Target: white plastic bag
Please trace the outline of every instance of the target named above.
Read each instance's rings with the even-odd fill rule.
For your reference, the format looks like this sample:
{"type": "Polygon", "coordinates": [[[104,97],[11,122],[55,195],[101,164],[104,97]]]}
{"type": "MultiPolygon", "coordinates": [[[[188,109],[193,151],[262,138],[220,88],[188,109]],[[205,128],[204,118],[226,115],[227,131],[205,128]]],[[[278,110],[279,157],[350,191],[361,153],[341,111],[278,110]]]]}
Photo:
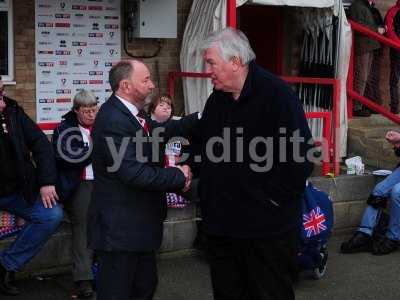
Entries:
{"type": "Polygon", "coordinates": [[[360,175],[364,174],[364,165],[362,162],[362,158],[359,156],[354,156],[356,157],[349,158],[345,160],[345,163],[347,167],[347,174],[355,174],[360,175]]]}

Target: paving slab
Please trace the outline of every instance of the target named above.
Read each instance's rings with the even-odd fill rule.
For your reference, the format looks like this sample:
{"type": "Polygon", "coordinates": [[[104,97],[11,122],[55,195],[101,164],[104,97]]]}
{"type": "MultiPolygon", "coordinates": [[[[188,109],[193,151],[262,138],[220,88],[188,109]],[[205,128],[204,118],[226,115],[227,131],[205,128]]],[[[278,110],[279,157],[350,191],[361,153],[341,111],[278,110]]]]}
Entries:
{"type": "MultiPolygon", "coordinates": [[[[345,255],[338,253],[340,242],[348,237],[334,237],[329,244],[329,254],[328,267],[326,276],[320,280],[309,279],[303,276],[296,287],[296,300],[396,300],[400,299],[400,251],[384,256],[374,256],[368,253],[345,255]]],[[[154,300],[213,300],[208,266],[206,261],[197,251],[180,252],[179,255],[162,255],[159,261],[159,286],[154,300]]],[[[24,292],[22,296],[12,297],[0,296],[1,300],[54,300],[71,299],[71,274],[65,274],[52,277],[29,278],[19,281],[18,284],[24,292]]]]}

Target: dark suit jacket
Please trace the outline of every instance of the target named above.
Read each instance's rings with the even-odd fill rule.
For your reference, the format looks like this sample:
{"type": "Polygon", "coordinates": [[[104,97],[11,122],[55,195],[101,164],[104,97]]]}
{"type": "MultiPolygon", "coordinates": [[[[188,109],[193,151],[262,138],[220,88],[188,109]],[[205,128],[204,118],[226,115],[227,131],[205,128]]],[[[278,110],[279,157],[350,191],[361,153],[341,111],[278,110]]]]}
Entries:
{"type": "MultiPolygon", "coordinates": [[[[143,129],[137,120],[120,100],[113,95],[101,108],[96,118],[93,131],[93,152],[92,156],[94,173],[94,188],[88,214],[88,238],[89,248],[106,251],[153,251],[159,248],[162,240],[163,222],[166,216],[167,207],[164,195],[168,191],[180,191],[184,186],[185,178],[181,171],[175,168],[163,168],[162,154],[155,153],[151,142],[147,142],[142,145],[131,139],[137,134],[144,135],[143,129]],[[124,153],[119,168],[111,171],[107,168],[114,165],[113,152],[116,148],[117,153],[124,153]],[[143,156],[149,162],[142,162],[139,151],[143,151],[143,156]]],[[[173,135],[182,136],[188,136],[198,123],[197,114],[192,114],[178,121],[172,121],[162,124],[146,119],[150,126],[151,136],[155,131],[155,127],[165,127],[164,139],[173,135]]],[[[160,146],[160,153],[164,153],[164,148],[160,146]]]]}

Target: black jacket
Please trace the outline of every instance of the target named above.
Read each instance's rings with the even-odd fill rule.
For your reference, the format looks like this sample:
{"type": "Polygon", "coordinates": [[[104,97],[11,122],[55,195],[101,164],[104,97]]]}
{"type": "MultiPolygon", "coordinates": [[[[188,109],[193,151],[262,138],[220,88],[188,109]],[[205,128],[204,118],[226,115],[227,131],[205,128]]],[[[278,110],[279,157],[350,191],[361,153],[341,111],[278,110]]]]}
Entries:
{"type": "MultiPolygon", "coordinates": [[[[132,139],[138,133],[143,136],[143,128],[136,119],[118,98],[112,96],[102,106],[97,115],[92,133],[93,143],[93,150],[94,188],[88,212],[88,238],[89,248],[106,251],[153,251],[159,248],[162,240],[163,222],[166,216],[167,207],[165,197],[165,191],[179,191],[184,187],[185,177],[177,168],[163,168],[163,162],[164,146],[160,145],[158,153],[154,153],[151,142],[140,145],[132,139]],[[115,164],[111,152],[123,153],[120,166],[112,171],[107,168],[115,164]],[[141,155],[147,162],[140,160],[141,155]]],[[[198,122],[196,113],[177,121],[170,121],[164,124],[166,131],[164,137],[173,136],[187,136],[191,130],[198,122]]],[[[161,125],[146,118],[153,135],[155,127],[161,125]]]]}
{"type": "Polygon", "coordinates": [[[61,201],[68,201],[78,187],[81,181],[81,176],[84,168],[91,163],[91,152],[89,146],[84,143],[75,112],[72,110],[63,116],[63,120],[56,128],[53,133],[52,142],[53,148],[55,155],[58,173],[56,187],[57,193],[61,201]]]}
{"type": "Polygon", "coordinates": [[[40,187],[48,185],[54,185],[56,181],[56,169],[53,150],[49,141],[46,136],[38,126],[29,117],[19,105],[12,99],[5,97],[6,106],[3,112],[6,118],[8,129],[15,152],[16,162],[16,167],[18,176],[19,188],[23,193],[26,200],[32,202],[36,200],[36,196],[40,187]]]}
{"type": "Polygon", "coordinates": [[[311,134],[300,102],[289,86],[280,79],[251,62],[249,66],[249,72],[239,99],[234,101],[231,94],[214,90],[207,102],[201,119],[198,139],[202,146],[199,190],[204,228],[207,234],[240,238],[261,238],[284,233],[299,227],[301,222],[301,206],[300,195],[304,192],[306,178],[312,173],[313,165],[308,161],[296,163],[293,158],[293,150],[287,142],[285,152],[279,144],[279,138],[291,137],[295,131],[311,144],[301,143],[299,153],[302,158],[312,146],[311,134]],[[205,152],[207,143],[213,138],[220,137],[222,142],[224,128],[231,131],[223,143],[216,143],[214,147],[214,158],[205,152]],[[279,152],[286,154],[287,162],[279,162],[279,152]],[[272,154],[272,159],[258,159],[255,154],[261,158],[268,152],[272,154]],[[218,157],[224,157],[223,161],[218,157]]]}

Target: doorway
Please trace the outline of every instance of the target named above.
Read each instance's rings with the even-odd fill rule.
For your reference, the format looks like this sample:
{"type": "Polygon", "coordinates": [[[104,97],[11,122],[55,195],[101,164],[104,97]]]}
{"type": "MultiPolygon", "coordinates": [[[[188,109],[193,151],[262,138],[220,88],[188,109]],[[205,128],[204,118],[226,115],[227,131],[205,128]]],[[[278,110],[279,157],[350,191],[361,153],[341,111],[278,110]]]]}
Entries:
{"type": "Polygon", "coordinates": [[[245,33],[256,55],[257,64],[263,67],[274,74],[280,75],[282,74],[283,40],[283,7],[278,6],[243,5],[237,9],[238,28],[245,33]]]}

